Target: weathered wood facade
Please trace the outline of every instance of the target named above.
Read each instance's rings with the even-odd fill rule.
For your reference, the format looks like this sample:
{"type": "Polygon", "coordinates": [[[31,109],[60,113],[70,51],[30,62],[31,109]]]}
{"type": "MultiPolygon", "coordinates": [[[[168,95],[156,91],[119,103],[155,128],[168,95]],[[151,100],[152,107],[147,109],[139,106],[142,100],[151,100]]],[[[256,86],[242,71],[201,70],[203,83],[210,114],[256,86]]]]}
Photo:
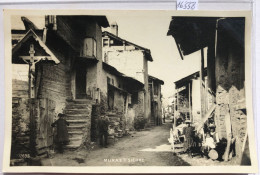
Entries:
{"type": "Polygon", "coordinates": [[[24,143],[30,142],[27,147],[17,139],[13,138],[12,147],[12,158],[19,158],[19,153],[15,152],[17,145],[21,145],[26,147],[26,149],[17,149],[21,151],[26,150],[32,156],[44,154],[53,146],[55,131],[51,127],[51,123],[55,120],[58,113],[67,113],[67,119],[71,124],[69,128],[69,134],[71,141],[67,148],[76,148],[82,145],[87,145],[90,141],[90,128],[92,104],[95,103],[101,104],[101,101],[107,101],[100,98],[101,91],[99,91],[101,85],[102,67],[102,36],[101,27],[108,27],[109,25],[105,16],[45,16],[45,23],[46,29],[41,30],[33,28],[26,28],[26,30],[12,30],[13,44],[12,65],[18,64],[23,67],[22,72],[27,72],[28,77],[22,81],[13,78],[13,137],[20,134],[24,139],[24,143]],[[82,75],[86,81],[82,83],[82,75]],[[23,128],[23,132],[18,133],[23,128]]]}
{"type": "MultiPolygon", "coordinates": [[[[181,51],[180,53],[184,55],[188,55],[196,51],[201,50],[206,47],[208,48],[207,52],[207,63],[208,67],[207,71],[208,81],[208,87],[212,93],[212,97],[211,97],[216,104],[215,113],[216,129],[222,139],[227,140],[227,144],[231,142],[231,140],[235,140],[235,150],[230,150],[237,155],[231,160],[240,165],[244,150],[242,145],[246,145],[248,139],[247,132],[247,117],[251,117],[253,116],[247,116],[245,104],[245,63],[245,45],[244,40],[245,22],[245,18],[218,18],[186,17],[173,17],[169,28],[168,35],[172,35],[181,51]],[[232,133],[228,133],[230,129],[232,133]]],[[[202,118],[208,114],[207,110],[211,109],[211,107],[205,105],[208,98],[206,94],[203,94],[201,100],[202,118]]],[[[203,85],[205,80],[202,71],[200,71],[201,87],[201,92],[203,92],[203,85]]],[[[201,65],[203,65],[204,60],[202,51],[202,60],[201,65]]],[[[228,145],[226,149],[228,153],[230,148],[228,145]]],[[[250,154],[246,154],[245,157],[249,158],[250,154]]],[[[246,164],[250,164],[249,160],[246,164]]]]}

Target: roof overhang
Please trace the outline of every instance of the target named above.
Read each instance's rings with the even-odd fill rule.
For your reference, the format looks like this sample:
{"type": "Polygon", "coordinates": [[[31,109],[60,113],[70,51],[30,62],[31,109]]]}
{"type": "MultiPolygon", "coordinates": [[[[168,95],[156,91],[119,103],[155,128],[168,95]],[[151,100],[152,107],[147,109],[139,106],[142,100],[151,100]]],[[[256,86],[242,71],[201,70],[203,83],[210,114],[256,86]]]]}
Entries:
{"type": "Polygon", "coordinates": [[[174,38],[177,44],[179,44],[181,50],[183,54],[184,55],[188,55],[201,49],[207,46],[213,34],[213,36],[215,35],[216,23],[217,18],[207,17],[172,17],[167,35],[172,35],[174,38]]]}
{"type": "MultiPolygon", "coordinates": [[[[174,82],[174,83],[176,87],[177,88],[181,88],[179,87],[185,86],[190,82],[193,80],[198,78],[199,77],[199,73],[201,72],[197,71],[199,72],[196,72],[185,77],[179,80],[174,82]]],[[[207,73],[207,68],[204,68],[204,71],[203,73],[206,77],[207,73]]]]}
{"type": "Polygon", "coordinates": [[[167,35],[173,36],[176,42],[178,48],[179,45],[181,51],[183,55],[188,55],[201,49],[208,46],[210,42],[214,41],[216,36],[216,30],[224,30],[233,38],[242,45],[244,45],[244,37],[245,17],[232,17],[228,18],[212,17],[172,17],[167,35]]]}
{"type": "Polygon", "coordinates": [[[145,58],[149,61],[153,61],[153,59],[151,55],[151,51],[148,49],[133,43],[129,41],[123,39],[109,32],[105,31],[103,32],[102,33],[103,38],[105,36],[107,36],[114,39],[126,44],[127,45],[131,45],[138,49],[139,50],[143,50],[145,58]]]}
{"type": "Polygon", "coordinates": [[[103,63],[103,69],[111,73],[111,74],[119,76],[127,80],[135,83],[141,86],[144,86],[144,84],[136,79],[132,77],[126,75],[118,71],[117,69],[110,65],[104,62],[103,63]]]}
{"type": "Polygon", "coordinates": [[[162,85],[164,85],[164,81],[160,79],[150,75],[148,75],[148,77],[149,81],[153,81],[157,82],[162,85]]]}

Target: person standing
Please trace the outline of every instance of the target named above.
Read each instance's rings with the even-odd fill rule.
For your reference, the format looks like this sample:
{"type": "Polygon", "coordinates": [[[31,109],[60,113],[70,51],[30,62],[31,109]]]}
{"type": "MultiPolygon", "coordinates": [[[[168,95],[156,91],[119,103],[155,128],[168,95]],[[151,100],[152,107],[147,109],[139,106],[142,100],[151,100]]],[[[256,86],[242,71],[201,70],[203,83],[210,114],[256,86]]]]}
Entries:
{"type": "Polygon", "coordinates": [[[108,142],[107,143],[108,139],[108,132],[109,122],[109,118],[106,116],[100,116],[99,120],[98,121],[99,138],[100,146],[105,146],[103,147],[107,148],[108,142]]]}
{"type": "Polygon", "coordinates": [[[65,115],[66,114],[59,113],[58,115],[59,119],[57,120],[52,124],[50,125],[53,127],[57,127],[57,131],[55,139],[57,142],[58,146],[58,150],[61,154],[62,152],[63,154],[64,150],[63,146],[67,144],[68,144],[69,140],[68,131],[67,126],[69,126],[69,123],[64,119],[65,115]]]}
{"type": "Polygon", "coordinates": [[[183,135],[185,136],[184,145],[184,149],[190,156],[191,154],[191,148],[193,143],[194,131],[195,128],[192,125],[191,127],[191,122],[190,120],[186,120],[185,122],[187,126],[183,128],[183,135]]]}

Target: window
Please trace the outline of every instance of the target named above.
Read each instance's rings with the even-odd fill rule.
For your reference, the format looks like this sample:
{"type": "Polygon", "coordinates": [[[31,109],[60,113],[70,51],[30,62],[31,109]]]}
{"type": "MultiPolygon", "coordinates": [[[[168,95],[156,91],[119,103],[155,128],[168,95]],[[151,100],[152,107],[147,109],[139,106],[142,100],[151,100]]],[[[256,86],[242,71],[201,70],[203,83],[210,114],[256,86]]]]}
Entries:
{"type": "Polygon", "coordinates": [[[107,84],[110,84],[111,80],[108,76],[107,79],[107,84]]]}
{"type": "Polygon", "coordinates": [[[109,39],[103,39],[103,47],[110,45],[109,44],[109,39]]]}

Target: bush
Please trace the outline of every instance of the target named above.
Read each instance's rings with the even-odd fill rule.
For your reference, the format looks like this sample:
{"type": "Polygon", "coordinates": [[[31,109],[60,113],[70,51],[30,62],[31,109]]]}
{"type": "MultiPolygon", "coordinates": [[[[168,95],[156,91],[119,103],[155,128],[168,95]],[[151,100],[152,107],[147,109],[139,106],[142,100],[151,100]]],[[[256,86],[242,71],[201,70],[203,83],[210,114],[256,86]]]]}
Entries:
{"type": "Polygon", "coordinates": [[[142,116],[135,118],[134,121],[134,128],[138,130],[143,129],[144,129],[146,122],[147,124],[147,119],[142,116]]]}

